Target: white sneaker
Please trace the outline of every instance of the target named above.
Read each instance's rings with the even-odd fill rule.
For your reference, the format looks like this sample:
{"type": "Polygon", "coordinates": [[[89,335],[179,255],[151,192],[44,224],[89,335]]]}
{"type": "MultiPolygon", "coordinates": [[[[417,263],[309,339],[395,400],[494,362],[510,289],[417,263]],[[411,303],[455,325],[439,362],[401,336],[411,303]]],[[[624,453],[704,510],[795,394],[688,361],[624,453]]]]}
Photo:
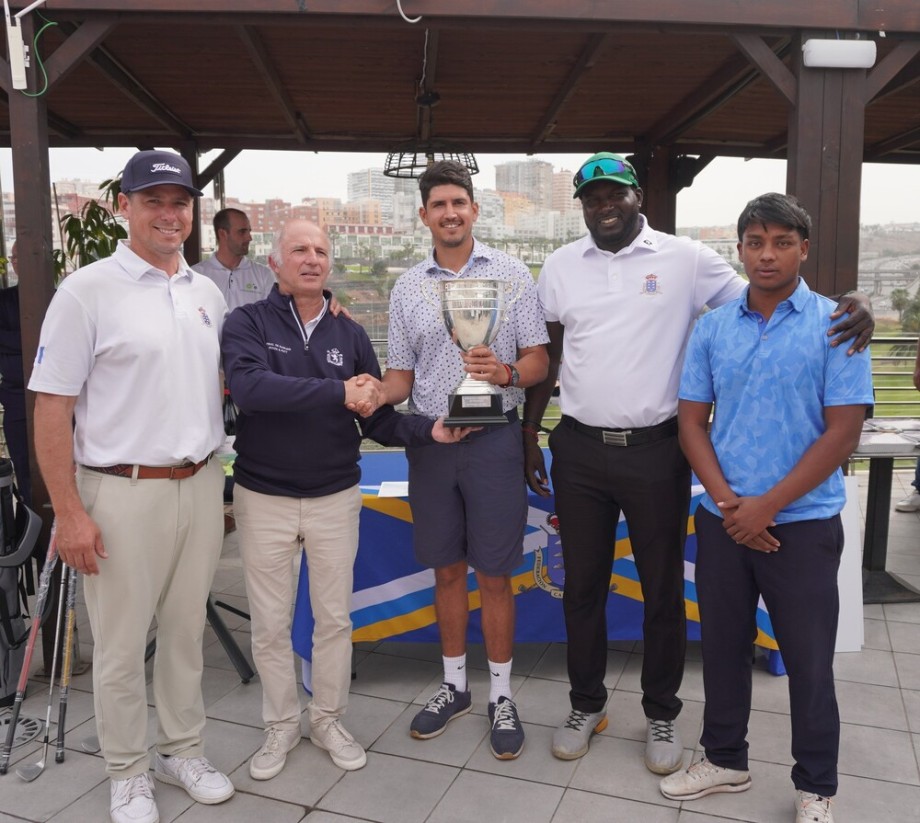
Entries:
{"type": "Polygon", "coordinates": [[[742,792],[751,788],[751,779],[748,771],[730,769],[717,766],[704,759],[688,768],[665,777],[659,783],[660,792],[668,799],[681,801],[697,799],[706,795],[719,792],[742,792]]]}
{"type": "Polygon", "coordinates": [[[233,796],[235,789],[228,777],[214,768],[206,758],[198,757],[164,756],[157,752],[155,760],[155,777],[162,782],[182,787],[196,802],[209,805],[221,803],[233,796]]]}
{"type": "Polygon", "coordinates": [[[364,749],[342,725],[340,719],[327,719],[311,727],[310,740],[316,746],[327,751],[335,764],[345,770],[356,770],[362,768],[366,763],[367,757],[364,749]]]}
{"type": "Polygon", "coordinates": [[[252,757],[249,768],[251,777],[256,780],[268,780],[280,773],[284,767],[287,754],[301,742],[301,734],[299,728],[284,730],[273,728],[268,728],[265,742],[258,752],[252,757]]]}
{"type": "Polygon", "coordinates": [[[119,780],[111,779],[111,790],[110,815],[112,823],[158,823],[159,819],[158,809],[155,802],[152,782],[148,772],[130,778],[119,780]]]}
{"type": "Polygon", "coordinates": [[[920,493],[915,489],[905,497],[896,503],[895,509],[900,512],[916,512],[920,511],[920,493]]]}
{"type": "Polygon", "coordinates": [[[830,806],[832,802],[831,798],[822,796],[797,789],[795,803],[796,814],[795,823],[834,823],[830,806]]]}

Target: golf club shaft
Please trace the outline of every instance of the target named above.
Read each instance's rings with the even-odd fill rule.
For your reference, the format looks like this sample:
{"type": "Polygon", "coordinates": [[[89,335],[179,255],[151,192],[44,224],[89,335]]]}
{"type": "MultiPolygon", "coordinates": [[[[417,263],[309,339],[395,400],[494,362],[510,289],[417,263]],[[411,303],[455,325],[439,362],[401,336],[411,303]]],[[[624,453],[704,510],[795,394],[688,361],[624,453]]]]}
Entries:
{"type": "Polygon", "coordinates": [[[66,620],[59,701],[59,715],[55,757],[55,761],[59,763],[64,761],[65,756],[64,747],[66,715],[70,683],[73,670],[75,634],[75,607],[77,576],[77,570],[64,566],[65,571],[69,571],[69,578],[67,587],[66,620]]]}
{"type": "Polygon", "coordinates": [[[62,629],[62,624],[66,594],[66,585],[69,571],[67,566],[62,563],[62,568],[53,652],[51,674],[50,674],[42,754],[39,763],[21,767],[17,771],[20,777],[29,781],[33,780],[44,770],[50,741],[50,726],[53,702],[54,686],[62,629]]]}
{"type": "Polygon", "coordinates": [[[39,581],[39,586],[33,611],[33,617],[16,692],[6,739],[0,752],[0,775],[7,774],[8,766],[22,703],[24,699],[32,657],[41,623],[41,617],[50,588],[51,580],[57,558],[55,542],[55,527],[53,524],[48,549],[39,581]]]}

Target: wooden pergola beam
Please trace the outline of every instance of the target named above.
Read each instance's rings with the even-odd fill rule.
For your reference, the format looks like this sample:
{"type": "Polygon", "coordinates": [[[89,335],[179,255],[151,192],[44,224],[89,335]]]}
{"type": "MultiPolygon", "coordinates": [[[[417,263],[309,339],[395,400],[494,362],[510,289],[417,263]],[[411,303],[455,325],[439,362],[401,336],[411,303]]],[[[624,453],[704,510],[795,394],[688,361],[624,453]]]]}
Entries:
{"type": "Polygon", "coordinates": [[[588,38],[577,59],[540,120],[531,137],[531,150],[536,151],[549,136],[555,127],[557,118],[575,91],[586,73],[591,70],[605,47],[609,37],[609,34],[592,34],[588,38]]]}
{"type": "Polygon", "coordinates": [[[256,69],[265,82],[266,88],[278,105],[295,138],[304,146],[311,138],[311,132],[301,113],[295,107],[261,38],[255,30],[247,26],[238,25],[234,27],[240,39],[252,59],[256,69]]]}

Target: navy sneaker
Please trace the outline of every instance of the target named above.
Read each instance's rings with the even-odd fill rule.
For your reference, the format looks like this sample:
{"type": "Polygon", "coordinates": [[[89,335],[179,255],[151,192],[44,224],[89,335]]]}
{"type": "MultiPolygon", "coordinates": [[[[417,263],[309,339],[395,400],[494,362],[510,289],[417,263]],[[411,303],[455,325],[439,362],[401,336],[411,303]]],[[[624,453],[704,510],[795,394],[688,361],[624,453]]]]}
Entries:
{"type": "Polygon", "coordinates": [[[488,708],[491,725],[490,742],[490,750],[497,759],[508,760],[517,758],[523,749],[525,736],[514,701],[506,696],[501,696],[497,703],[490,703],[488,708]]]}
{"type": "Polygon", "coordinates": [[[442,734],[450,720],[470,712],[472,707],[470,691],[457,691],[454,685],[447,683],[442,683],[438,690],[427,702],[424,708],[414,717],[410,726],[410,733],[412,737],[419,739],[428,739],[442,734]]]}

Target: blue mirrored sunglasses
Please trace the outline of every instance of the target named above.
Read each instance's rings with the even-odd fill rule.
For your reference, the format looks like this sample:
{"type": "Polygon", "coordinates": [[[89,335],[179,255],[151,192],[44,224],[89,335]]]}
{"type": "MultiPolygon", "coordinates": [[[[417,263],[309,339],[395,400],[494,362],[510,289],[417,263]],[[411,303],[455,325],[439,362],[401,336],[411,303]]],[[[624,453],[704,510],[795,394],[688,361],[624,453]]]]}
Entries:
{"type": "Polygon", "coordinates": [[[600,176],[618,174],[625,172],[632,176],[636,176],[632,166],[628,162],[607,158],[603,158],[599,160],[590,162],[581,167],[575,175],[573,179],[573,183],[576,188],[586,181],[600,176]]]}

